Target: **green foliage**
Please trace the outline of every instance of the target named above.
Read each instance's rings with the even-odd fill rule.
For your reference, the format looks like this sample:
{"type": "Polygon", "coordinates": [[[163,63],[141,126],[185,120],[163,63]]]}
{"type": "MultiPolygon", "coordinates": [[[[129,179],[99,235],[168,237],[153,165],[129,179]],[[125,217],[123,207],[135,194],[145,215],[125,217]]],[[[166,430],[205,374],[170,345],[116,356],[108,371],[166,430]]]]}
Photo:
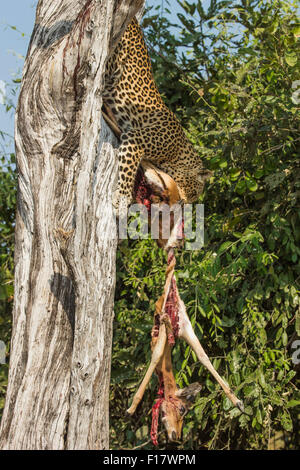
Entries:
{"type": "MultiPolygon", "coordinates": [[[[219,372],[245,402],[245,415],[233,407],[187,345],[177,344],[172,355],[178,384],[182,386],[197,380],[205,385],[193,409],[186,418],[182,448],[237,449],[298,448],[300,395],[296,385],[296,367],[291,361],[292,352],[291,345],[300,333],[299,260],[300,221],[299,200],[299,108],[292,98],[293,82],[300,79],[297,59],[299,30],[294,6],[291,2],[272,0],[261,2],[250,0],[237,2],[212,0],[209,8],[204,10],[201,2],[178,1],[183,11],[178,17],[178,26],[171,24],[167,17],[148,11],[144,21],[147,42],[151,53],[157,83],[167,103],[177,114],[207,167],[215,172],[200,200],[205,202],[205,247],[199,252],[184,252],[176,258],[179,289],[200,340],[219,372]]],[[[154,377],[134,420],[126,420],[124,413],[145,371],[150,358],[150,333],[155,301],[162,292],[165,264],[165,258],[149,240],[121,244],[118,261],[118,281],[112,376],[111,437],[114,448],[130,448],[147,443],[151,424],[151,407],[155,398],[157,382],[154,377]]],[[[165,448],[164,435],[160,435],[161,448],[165,448]]]]}

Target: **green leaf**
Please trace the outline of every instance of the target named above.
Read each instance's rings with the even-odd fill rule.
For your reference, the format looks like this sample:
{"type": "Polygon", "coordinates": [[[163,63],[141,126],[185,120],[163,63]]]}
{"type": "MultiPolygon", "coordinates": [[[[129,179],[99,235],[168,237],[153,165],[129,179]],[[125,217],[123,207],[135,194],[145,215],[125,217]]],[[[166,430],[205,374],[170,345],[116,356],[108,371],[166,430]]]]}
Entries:
{"type": "Polygon", "coordinates": [[[262,414],[260,409],[258,408],[256,412],[256,419],[259,424],[262,424],[262,414]]]}
{"type": "Polygon", "coordinates": [[[246,183],[244,179],[240,179],[237,183],[235,189],[235,190],[238,194],[243,195],[245,193],[246,189],[246,183]]]}
{"type": "Polygon", "coordinates": [[[246,183],[249,190],[253,192],[257,191],[258,187],[258,185],[256,181],[254,179],[250,178],[246,178],[246,183]]]}
{"type": "Polygon", "coordinates": [[[239,176],[241,172],[241,170],[237,169],[231,169],[230,172],[230,176],[232,180],[238,179],[236,178],[239,176]]]}
{"type": "Polygon", "coordinates": [[[282,335],[282,342],[283,346],[286,346],[288,342],[288,337],[286,331],[284,331],[282,335]]]}
{"type": "Polygon", "coordinates": [[[220,254],[224,252],[231,246],[232,246],[232,242],[228,241],[223,243],[222,244],[219,249],[218,252],[220,254]]]}
{"type": "Polygon", "coordinates": [[[289,408],[296,407],[296,406],[300,406],[300,400],[290,400],[287,404],[286,406],[289,408]]]}
{"type": "Polygon", "coordinates": [[[223,169],[224,168],[226,168],[228,164],[226,160],[227,159],[221,158],[223,159],[220,159],[219,163],[219,167],[223,169]]]}
{"type": "Polygon", "coordinates": [[[143,440],[147,438],[149,433],[149,430],[147,425],[142,425],[136,432],[136,436],[139,440],[143,440]]]}
{"type": "Polygon", "coordinates": [[[292,67],[296,65],[297,61],[297,54],[295,52],[291,51],[287,51],[285,54],[285,60],[288,65],[292,67]]]}
{"type": "Polygon", "coordinates": [[[286,411],[284,411],[281,417],[281,423],[284,429],[289,432],[293,430],[293,425],[292,420],[290,414],[286,411]]]}
{"type": "Polygon", "coordinates": [[[300,25],[296,25],[298,26],[295,26],[292,30],[293,33],[296,38],[299,38],[300,36],[300,25]]]}

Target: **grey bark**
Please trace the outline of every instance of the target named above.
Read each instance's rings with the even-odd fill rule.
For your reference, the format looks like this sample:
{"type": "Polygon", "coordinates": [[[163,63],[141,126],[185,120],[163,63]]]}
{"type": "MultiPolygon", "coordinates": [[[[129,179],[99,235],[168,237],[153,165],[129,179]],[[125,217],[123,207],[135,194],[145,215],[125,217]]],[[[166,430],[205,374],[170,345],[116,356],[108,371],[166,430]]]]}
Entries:
{"type": "Polygon", "coordinates": [[[21,90],[16,117],[16,150],[18,174],[18,202],[16,228],[15,295],[8,390],[0,431],[0,449],[105,449],[109,447],[108,434],[108,401],[112,336],[113,303],[115,283],[116,227],[111,205],[111,196],[117,173],[116,140],[101,118],[103,79],[106,59],[130,20],[144,3],[139,0],[38,0],[35,25],[25,63],[21,90]]]}

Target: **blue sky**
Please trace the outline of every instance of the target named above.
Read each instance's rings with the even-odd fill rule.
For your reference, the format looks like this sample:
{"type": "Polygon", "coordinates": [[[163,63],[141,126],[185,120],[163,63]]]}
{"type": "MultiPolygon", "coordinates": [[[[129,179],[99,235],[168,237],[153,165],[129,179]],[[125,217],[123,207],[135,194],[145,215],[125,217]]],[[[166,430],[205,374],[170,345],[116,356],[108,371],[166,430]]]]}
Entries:
{"type": "MultiPolygon", "coordinates": [[[[1,104],[2,98],[3,82],[7,83],[11,83],[14,78],[20,77],[32,30],[34,25],[35,15],[35,10],[37,1],[31,0],[9,0],[2,3],[0,13],[0,42],[1,46],[0,53],[0,62],[1,66],[0,71],[0,131],[6,132],[13,136],[13,110],[6,114],[4,106],[1,104]]],[[[175,23],[176,14],[180,9],[175,1],[171,0],[172,19],[175,23]]],[[[161,0],[147,0],[146,4],[156,6],[162,4],[161,0]]],[[[167,6],[166,0],[163,2],[167,6]]],[[[207,4],[207,0],[202,3],[207,4]]],[[[12,148],[10,144],[9,152],[12,148]]]]}
{"type": "MultiPolygon", "coordinates": [[[[32,0],[10,0],[1,4],[0,17],[0,62],[1,66],[0,71],[0,89],[4,88],[1,82],[11,83],[14,78],[20,77],[24,61],[23,58],[26,54],[31,32],[33,28],[35,16],[35,6],[36,2],[32,0]],[[16,27],[17,31],[12,29],[11,26],[16,27]]],[[[13,135],[13,111],[6,113],[3,105],[0,105],[0,130],[13,135]]],[[[1,94],[0,96],[0,102],[1,104],[1,94]]]]}

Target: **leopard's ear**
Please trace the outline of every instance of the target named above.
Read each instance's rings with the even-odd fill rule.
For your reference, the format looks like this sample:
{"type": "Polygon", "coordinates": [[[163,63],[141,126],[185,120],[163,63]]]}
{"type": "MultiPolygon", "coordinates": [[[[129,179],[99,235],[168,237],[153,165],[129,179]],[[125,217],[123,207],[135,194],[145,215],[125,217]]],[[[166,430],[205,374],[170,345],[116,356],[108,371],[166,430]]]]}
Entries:
{"type": "Polygon", "coordinates": [[[187,387],[182,389],[178,389],[175,394],[177,398],[179,398],[185,400],[190,403],[191,403],[195,400],[195,396],[201,391],[202,387],[198,382],[196,382],[191,384],[187,387]]]}
{"type": "Polygon", "coordinates": [[[210,179],[213,175],[214,174],[213,171],[206,169],[201,169],[199,172],[200,175],[202,180],[205,181],[208,179],[210,179]]]}

